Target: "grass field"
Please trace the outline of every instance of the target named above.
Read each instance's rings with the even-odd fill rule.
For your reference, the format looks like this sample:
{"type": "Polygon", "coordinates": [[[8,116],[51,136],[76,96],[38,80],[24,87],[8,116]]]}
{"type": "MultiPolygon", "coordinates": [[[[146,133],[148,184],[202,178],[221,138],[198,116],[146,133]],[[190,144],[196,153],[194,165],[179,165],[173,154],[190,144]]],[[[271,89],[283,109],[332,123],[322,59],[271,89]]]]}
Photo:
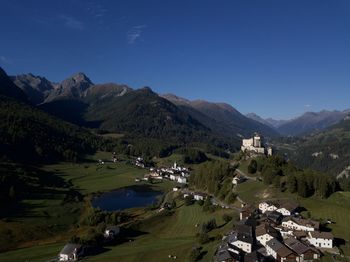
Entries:
{"type": "MultiPolygon", "coordinates": [[[[169,261],[168,254],[177,255],[179,261],[187,261],[188,255],[192,247],[198,244],[195,235],[199,232],[199,227],[195,227],[196,224],[202,224],[212,218],[215,218],[219,227],[223,226],[210,232],[210,236],[213,237],[228,232],[232,227],[232,222],[225,224],[222,220],[222,215],[231,211],[219,210],[213,213],[207,213],[202,211],[202,207],[195,204],[191,206],[180,206],[172,216],[147,221],[141,225],[140,230],[147,233],[136,238],[133,242],[127,243],[114,247],[109,251],[100,255],[90,258],[89,261],[139,261],[143,260],[147,261],[169,261]]],[[[211,261],[216,248],[220,241],[212,241],[211,243],[204,245],[202,250],[205,254],[202,261],[211,261]]]]}
{"type": "MultiPolygon", "coordinates": [[[[99,255],[87,258],[90,261],[169,261],[168,254],[176,255],[179,261],[187,261],[188,255],[192,247],[198,243],[195,235],[199,232],[199,227],[195,227],[196,224],[200,224],[207,221],[212,218],[215,218],[219,227],[210,233],[211,238],[227,232],[232,228],[232,221],[227,224],[223,223],[222,216],[225,213],[235,215],[230,211],[219,209],[213,213],[207,213],[202,211],[202,207],[196,204],[189,206],[184,206],[182,201],[177,201],[178,207],[175,212],[170,216],[158,217],[149,219],[142,223],[139,230],[145,233],[135,238],[133,242],[128,242],[112,247],[108,247],[109,250],[99,255]]],[[[64,242],[62,243],[38,246],[8,252],[0,254],[0,261],[44,261],[54,257],[60,250],[64,246],[64,242]]],[[[202,251],[204,255],[202,261],[211,261],[216,248],[220,241],[214,240],[204,245],[202,251]]]]}

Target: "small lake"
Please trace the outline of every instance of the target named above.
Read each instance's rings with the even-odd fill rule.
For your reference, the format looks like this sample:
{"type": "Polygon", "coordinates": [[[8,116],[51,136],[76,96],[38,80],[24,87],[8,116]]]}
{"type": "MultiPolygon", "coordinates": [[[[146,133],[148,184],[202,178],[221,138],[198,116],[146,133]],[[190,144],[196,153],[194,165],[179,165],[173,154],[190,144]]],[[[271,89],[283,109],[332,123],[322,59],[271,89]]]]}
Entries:
{"type": "Polygon", "coordinates": [[[149,188],[145,187],[146,188],[140,187],[131,187],[127,188],[123,188],[109,192],[104,193],[97,197],[93,198],[92,202],[93,208],[99,208],[106,211],[116,211],[121,210],[138,207],[146,207],[153,204],[156,204],[161,196],[162,196],[162,192],[150,190],[149,188]]]}

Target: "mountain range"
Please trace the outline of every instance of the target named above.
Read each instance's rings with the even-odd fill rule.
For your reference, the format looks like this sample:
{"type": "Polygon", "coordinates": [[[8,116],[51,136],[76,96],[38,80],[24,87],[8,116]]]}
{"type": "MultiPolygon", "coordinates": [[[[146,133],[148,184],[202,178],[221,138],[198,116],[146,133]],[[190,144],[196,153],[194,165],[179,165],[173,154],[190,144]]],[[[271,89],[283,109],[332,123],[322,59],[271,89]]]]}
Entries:
{"type": "Polygon", "coordinates": [[[257,131],[268,137],[279,136],[277,132],[271,127],[248,118],[231,106],[224,103],[213,103],[201,100],[191,101],[171,95],[158,95],[149,88],[133,89],[127,86],[113,83],[95,84],[83,73],[78,73],[58,83],[50,82],[44,77],[27,74],[10,77],[13,81],[28,97],[30,101],[41,109],[64,120],[86,127],[103,129],[109,132],[133,133],[135,135],[162,138],[163,134],[168,137],[181,134],[192,133],[198,135],[198,133],[211,133],[238,141],[241,136],[250,136],[253,132],[257,131]],[[170,131],[164,133],[164,129],[170,131]]]}
{"type": "Polygon", "coordinates": [[[0,67],[0,112],[2,116],[1,153],[11,158],[32,159],[32,156],[50,159],[65,158],[71,159],[83,152],[90,152],[105,144],[96,133],[115,133],[122,134],[124,139],[120,141],[122,148],[129,150],[128,145],[132,144],[136,148],[140,145],[138,153],[146,151],[155,154],[184,146],[206,146],[206,150],[210,147],[215,151],[239,148],[242,137],[248,137],[256,131],[273,140],[282,135],[301,137],[288,144],[296,146],[289,154],[291,158],[302,165],[328,172],[338,171],[350,164],[347,160],[350,156],[349,125],[349,110],[335,111],[308,112],[297,118],[290,120],[282,120],[264,119],[252,113],[245,116],[229,104],[209,102],[202,100],[190,100],[171,94],[158,95],[148,87],[133,89],[126,85],[113,83],[95,84],[83,73],[78,73],[58,83],[52,82],[43,77],[26,74],[9,77],[0,67]],[[7,152],[18,152],[12,155],[7,152]]]}
{"type": "Polygon", "coordinates": [[[340,122],[345,117],[350,113],[350,109],[342,111],[333,110],[333,111],[323,110],[319,112],[307,112],[300,116],[289,120],[275,120],[271,118],[264,119],[254,113],[250,113],[246,115],[248,117],[256,121],[269,126],[273,128],[280,134],[284,136],[302,136],[317,132],[324,130],[329,127],[340,122]]]}

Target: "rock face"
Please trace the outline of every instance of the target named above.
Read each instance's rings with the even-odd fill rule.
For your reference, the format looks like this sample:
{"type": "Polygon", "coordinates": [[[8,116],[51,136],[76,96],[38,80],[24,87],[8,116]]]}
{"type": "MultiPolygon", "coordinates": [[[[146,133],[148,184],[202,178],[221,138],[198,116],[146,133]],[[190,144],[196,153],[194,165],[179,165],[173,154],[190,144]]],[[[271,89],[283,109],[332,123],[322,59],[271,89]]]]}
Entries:
{"type": "Polygon", "coordinates": [[[54,88],[54,84],[53,84],[45,78],[43,77],[37,76],[33,76],[35,75],[29,73],[11,77],[12,81],[27,95],[30,101],[34,104],[39,104],[43,102],[49,94],[54,88]]]}
{"type": "Polygon", "coordinates": [[[2,68],[0,66],[0,94],[5,96],[13,98],[23,102],[28,102],[28,100],[26,94],[18,87],[14,84],[10,78],[2,68]]]}
{"type": "Polygon", "coordinates": [[[90,87],[94,85],[91,81],[85,74],[81,73],[78,73],[66,79],[57,85],[54,86],[54,89],[48,96],[45,100],[45,102],[49,102],[54,100],[65,99],[75,99],[80,98],[84,96],[86,90],[90,87]]]}

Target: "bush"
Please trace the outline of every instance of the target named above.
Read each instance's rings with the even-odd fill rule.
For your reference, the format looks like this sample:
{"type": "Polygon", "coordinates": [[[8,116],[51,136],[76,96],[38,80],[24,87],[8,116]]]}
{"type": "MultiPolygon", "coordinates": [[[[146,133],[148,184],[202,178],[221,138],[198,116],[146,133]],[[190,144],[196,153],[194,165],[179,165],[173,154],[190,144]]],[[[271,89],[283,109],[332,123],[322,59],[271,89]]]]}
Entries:
{"type": "Polygon", "coordinates": [[[198,242],[201,244],[205,244],[211,241],[210,240],[210,239],[208,234],[206,233],[200,233],[198,236],[198,242]]]}
{"type": "Polygon", "coordinates": [[[227,223],[231,221],[233,217],[227,214],[224,214],[223,216],[223,220],[227,223]]]}
{"type": "Polygon", "coordinates": [[[201,233],[207,233],[216,228],[217,228],[216,220],[214,219],[212,219],[207,222],[202,224],[201,233]]]}
{"type": "Polygon", "coordinates": [[[185,199],[185,205],[188,206],[192,205],[194,202],[193,196],[189,195],[191,196],[187,196],[185,199]]]}
{"type": "Polygon", "coordinates": [[[248,173],[253,174],[255,174],[257,170],[257,161],[254,159],[252,159],[249,164],[248,167],[248,173]]]}
{"type": "Polygon", "coordinates": [[[200,248],[193,248],[190,253],[189,258],[189,260],[190,262],[194,262],[199,260],[201,254],[200,253],[200,248]]]}
{"type": "Polygon", "coordinates": [[[203,200],[198,200],[197,203],[199,206],[203,206],[204,202],[203,200]]]}

